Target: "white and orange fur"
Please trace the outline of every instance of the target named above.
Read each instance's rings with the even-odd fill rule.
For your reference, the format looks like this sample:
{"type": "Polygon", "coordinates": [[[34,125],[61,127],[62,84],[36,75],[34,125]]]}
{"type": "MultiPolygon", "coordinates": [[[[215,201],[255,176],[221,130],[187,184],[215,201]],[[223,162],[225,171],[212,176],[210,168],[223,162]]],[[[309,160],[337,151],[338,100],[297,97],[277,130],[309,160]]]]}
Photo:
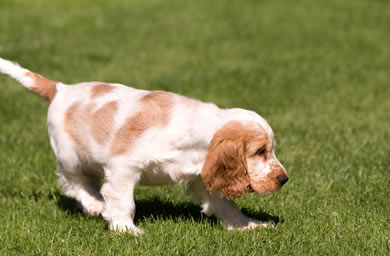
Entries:
{"type": "Polygon", "coordinates": [[[211,103],[206,103],[169,92],[138,90],[119,84],[96,82],[90,82],[68,85],[50,80],[19,66],[18,64],[0,58],[0,72],[8,75],[20,82],[24,87],[38,94],[50,102],[47,123],[51,146],[57,159],[59,181],[66,195],[75,199],[80,203],[85,213],[92,215],[102,215],[113,230],[135,234],[144,232],[133,223],[135,209],[134,190],[137,185],[186,184],[193,201],[201,204],[202,211],[208,215],[213,215],[226,224],[228,229],[249,229],[259,227],[266,227],[266,223],[253,220],[242,214],[232,199],[242,197],[245,193],[254,191],[264,195],[277,191],[288,179],[286,171],[274,154],[274,136],[271,128],[265,120],[254,112],[242,109],[222,109],[211,103]]]}

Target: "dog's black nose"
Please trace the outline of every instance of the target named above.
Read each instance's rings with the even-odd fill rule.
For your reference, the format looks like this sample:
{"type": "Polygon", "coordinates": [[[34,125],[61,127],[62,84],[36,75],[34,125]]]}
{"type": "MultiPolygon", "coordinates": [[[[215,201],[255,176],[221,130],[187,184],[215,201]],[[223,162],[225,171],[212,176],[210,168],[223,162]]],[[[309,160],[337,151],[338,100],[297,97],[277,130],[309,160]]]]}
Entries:
{"type": "Polygon", "coordinates": [[[283,185],[288,181],[288,177],[286,176],[279,176],[278,178],[280,182],[281,185],[283,185]]]}

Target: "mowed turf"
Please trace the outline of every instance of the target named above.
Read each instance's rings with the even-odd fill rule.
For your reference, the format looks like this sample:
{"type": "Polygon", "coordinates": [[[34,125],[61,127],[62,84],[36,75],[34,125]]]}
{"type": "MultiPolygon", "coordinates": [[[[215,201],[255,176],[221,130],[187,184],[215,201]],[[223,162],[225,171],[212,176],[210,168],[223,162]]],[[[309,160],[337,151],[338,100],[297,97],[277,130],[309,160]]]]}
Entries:
{"type": "Polygon", "coordinates": [[[133,0],[129,1],[23,0],[1,0],[0,5],[0,56],[13,60],[54,80],[70,83],[95,80],[123,83],[133,87],[151,90],[166,90],[213,102],[222,107],[239,107],[254,110],[267,119],[274,129],[277,155],[288,171],[290,180],[281,191],[269,196],[250,194],[236,201],[245,213],[253,217],[274,223],[274,228],[261,229],[244,232],[228,231],[217,221],[199,213],[199,207],[191,203],[183,186],[139,187],[136,191],[136,223],[146,231],[141,237],[111,233],[102,217],[86,217],[77,207],[76,202],[65,197],[56,180],[56,162],[49,145],[46,124],[47,102],[26,91],[15,81],[5,76],[0,76],[0,255],[294,255],[390,255],[390,115],[390,2],[383,0],[308,0],[286,1],[279,0],[247,1],[133,0]]]}

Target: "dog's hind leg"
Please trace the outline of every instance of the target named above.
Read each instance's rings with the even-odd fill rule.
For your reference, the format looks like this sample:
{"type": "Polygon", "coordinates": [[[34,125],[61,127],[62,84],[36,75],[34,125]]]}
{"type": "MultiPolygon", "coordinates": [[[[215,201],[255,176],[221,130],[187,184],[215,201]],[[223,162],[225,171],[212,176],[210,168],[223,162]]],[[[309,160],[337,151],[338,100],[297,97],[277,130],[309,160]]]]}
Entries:
{"type": "Polygon", "coordinates": [[[99,176],[85,170],[80,167],[69,169],[65,169],[62,164],[58,164],[58,172],[59,182],[63,189],[66,195],[75,199],[80,203],[85,213],[94,216],[100,215],[104,208],[104,202],[103,198],[99,192],[101,185],[101,180],[99,176]]]}
{"type": "Polygon", "coordinates": [[[119,167],[117,168],[105,169],[106,183],[102,185],[101,193],[105,201],[104,211],[102,213],[103,218],[108,221],[110,225],[110,229],[121,232],[129,232],[135,235],[142,234],[143,230],[135,226],[134,221],[135,209],[134,190],[140,179],[140,172],[134,172],[128,168],[119,167]]]}

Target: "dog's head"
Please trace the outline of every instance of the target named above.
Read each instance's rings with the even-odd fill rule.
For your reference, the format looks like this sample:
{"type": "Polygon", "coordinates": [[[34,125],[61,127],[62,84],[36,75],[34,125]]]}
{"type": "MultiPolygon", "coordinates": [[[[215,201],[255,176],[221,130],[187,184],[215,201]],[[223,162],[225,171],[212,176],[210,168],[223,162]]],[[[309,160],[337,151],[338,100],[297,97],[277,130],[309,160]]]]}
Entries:
{"type": "Polygon", "coordinates": [[[248,192],[253,191],[262,194],[269,194],[275,192],[280,189],[283,184],[287,182],[288,178],[286,171],[274,154],[274,139],[272,131],[268,126],[266,130],[262,125],[255,122],[244,121],[230,121],[215,133],[211,141],[204,165],[202,171],[202,178],[210,193],[218,192],[223,197],[229,199],[240,198],[248,192]]]}

